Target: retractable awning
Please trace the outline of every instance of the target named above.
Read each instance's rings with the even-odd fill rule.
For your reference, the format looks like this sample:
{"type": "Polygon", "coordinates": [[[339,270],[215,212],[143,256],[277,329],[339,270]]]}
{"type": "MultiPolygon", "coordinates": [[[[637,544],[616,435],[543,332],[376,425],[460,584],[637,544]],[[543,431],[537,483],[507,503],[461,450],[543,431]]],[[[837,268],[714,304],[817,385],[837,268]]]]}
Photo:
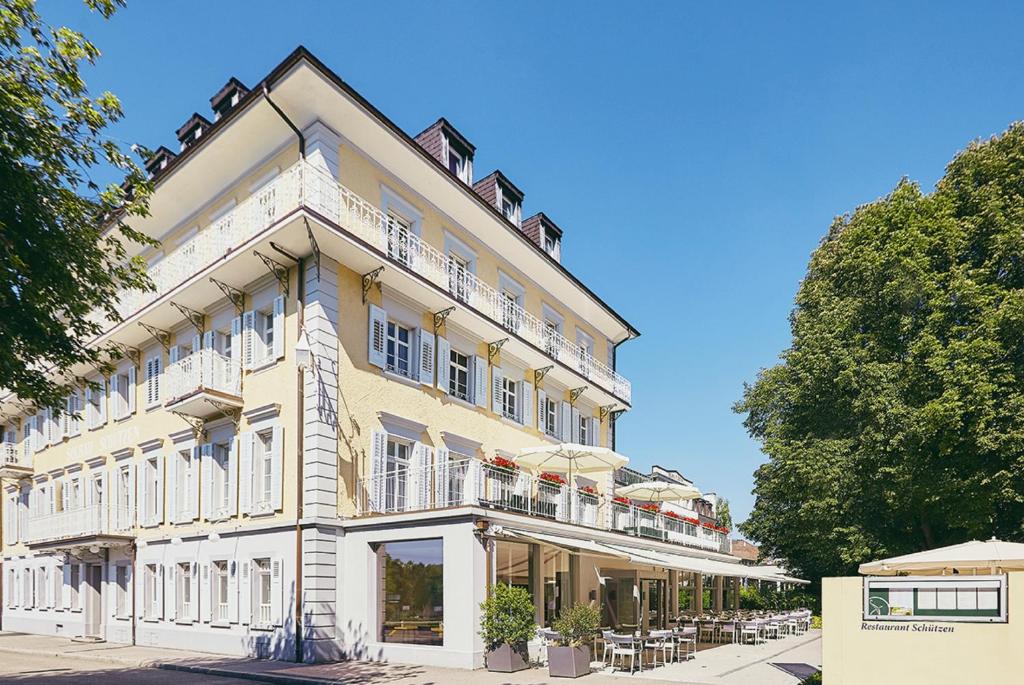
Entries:
{"type": "Polygon", "coordinates": [[[777,582],[788,582],[806,584],[808,581],[783,576],[760,567],[745,566],[738,563],[730,563],[721,561],[630,546],[614,544],[609,546],[627,554],[634,563],[663,566],[672,569],[718,576],[744,578],[777,582]]]}
{"type": "Polygon", "coordinates": [[[623,559],[629,559],[628,554],[605,545],[589,540],[533,531],[503,527],[502,534],[506,536],[523,539],[528,541],[549,544],[573,552],[583,551],[589,553],[623,559]]]}

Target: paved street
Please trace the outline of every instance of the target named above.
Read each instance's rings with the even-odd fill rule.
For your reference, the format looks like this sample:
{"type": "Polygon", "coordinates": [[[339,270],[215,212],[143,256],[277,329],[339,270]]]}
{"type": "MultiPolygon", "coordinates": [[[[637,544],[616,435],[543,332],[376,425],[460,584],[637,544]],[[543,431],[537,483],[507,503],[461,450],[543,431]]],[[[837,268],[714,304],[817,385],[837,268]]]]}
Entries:
{"type": "Polygon", "coordinates": [[[0,683],[30,683],[34,685],[68,685],[88,682],[106,685],[157,685],[167,683],[179,685],[251,685],[252,681],[165,670],[124,666],[68,656],[55,657],[32,654],[21,654],[3,653],[0,657],[0,683]]]}

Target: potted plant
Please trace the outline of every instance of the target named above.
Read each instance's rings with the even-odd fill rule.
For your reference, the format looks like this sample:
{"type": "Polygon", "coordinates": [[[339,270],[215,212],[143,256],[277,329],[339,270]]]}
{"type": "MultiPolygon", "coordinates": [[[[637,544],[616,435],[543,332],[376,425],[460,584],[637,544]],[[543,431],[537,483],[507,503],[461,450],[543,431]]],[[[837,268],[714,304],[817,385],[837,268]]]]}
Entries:
{"type": "Polygon", "coordinates": [[[548,658],[549,676],[554,677],[566,677],[575,678],[590,673],[591,652],[588,642],[592,639],[600,624],[600,613],[597,608],[588,604],[578,604],[564,609],[553,623],[552,627],[560,635],[560,646],[548,646],[548,658]]]}
{"type": "Polygon", "coordinates": [[[485,656],[486,666],[489,671],[500,672],[514,672],[528,668],[528,657],[527,642],[535,635],[536,627],[534,620],[535,610],[529,593],[526,589],[502,583],[494,585],[491,595],[481,605],[482,616],[480,633],[487,651],[485,656]]]}
{"type": "Polygon", "coordinates": [[[511,460],[501,456],[495,456],[490,463],[494,467],[511,471],[519,471],[519,464],[511,460]]]}
{"type": "Polygon", "coordinates": [[[539,479],[544,482],[558,486],[566,485],[567,481],[559,474],[547,472],[540,473],[539,479]]]}

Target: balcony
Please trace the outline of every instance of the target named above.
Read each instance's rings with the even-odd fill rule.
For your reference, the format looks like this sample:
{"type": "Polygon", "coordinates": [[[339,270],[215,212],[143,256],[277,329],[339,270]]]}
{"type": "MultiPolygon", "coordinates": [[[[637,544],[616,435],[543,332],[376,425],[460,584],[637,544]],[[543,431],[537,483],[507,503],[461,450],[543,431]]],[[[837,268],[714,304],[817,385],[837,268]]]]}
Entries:
{"type": "Polygon", "coordinates": [[[19,455],[16,443],[1,442],[0,445],[0,478],[14,479],[15,480],[31,476],[33,472],[30,459],[22,459],[19,455]]]}
{"type": "Polygon", "coordinates": [[[241,408],[241,367],[239,362],[212,349],[203,349],[185,357],[170,365],[165,372],[165,383],[168,399],[165,405],[168,409],[203,418],[221,411],[224,406],[241,408]]]}
{"type": "Polygon", "coordinates": [[[488,319],[500,329],[514,334],[550,359],[557,360],[613,397],[628,404],[631,400],[631,383],[581,347],[545,325],[543,321],[454,262],[446,255],[392,220],[377,207],[338,183],[333,177],[305,162],[299,162],[286,170],[273,181],[162,259],[149,270],[154,290],[146,292],[135,290],[124,291],[119,295],[116,309],[125,320],[167,295],[226,257],[235,253],[273,226],[305,208],[345,230],[359,241],[378,252],[399,271],[409,272],[488,319]]]}
{"type": "Polygon", "coordinates": [[[476,459],[465,459],[422,468],[400,467],[389,473],[361,479],[357,492],[357,516],[422,511],[469,505],[508,511],[580,526],[617,532],[630,536],[673,543],[714,552],[729,553],[731,548],[727,534],[717,529],[717,524],[663,514],[618,501],[613,496],[593,493],[540,479],[524,472],[497,467],[476,459]]]}
{"type": "Polygon", "coordinates": [[[30,514],[26,541],[29,546],[62,547],[67,546],[105,544],[114,541],[123,541],[132,535],[133,518],[128,508],[95,504],[86,506],[75,507],[51,514],[37,515],[30,514]]]}

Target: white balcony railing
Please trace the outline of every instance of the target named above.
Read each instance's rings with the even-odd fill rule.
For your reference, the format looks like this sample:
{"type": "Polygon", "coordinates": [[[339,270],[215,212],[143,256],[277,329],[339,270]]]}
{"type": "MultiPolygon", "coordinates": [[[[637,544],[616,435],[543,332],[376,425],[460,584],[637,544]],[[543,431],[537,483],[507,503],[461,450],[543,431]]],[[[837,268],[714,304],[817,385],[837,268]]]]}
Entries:
{"type": "Polygon", "coordinates": [[[0,463],[7,465],[18,465],[20,462],[16,443],[2,442],[0,445],[0,463]]]}
{"type": "Polygon", "coordinates": [[[631,383],[584,349],[549,327],[539,318],[451,260],[448,256],[389,218],[380,209],[337,182],[332,176],[305,162],[298,162],[224,216],[167,255],[148,271],[155,287],[151,292],[125,291],[119,296],[116,310],[125,319],[163,296],[290,213],[304,206],[336,223],[384,253],[393,262],[444,289],[454,297],[568,366],[622,400],[631,402],[631,383]]]}
{"type": "Polygon", "coordinates": [[[203,349],[187,356],[170,365],[165,372],[165,381],[167,389],[167,396],[171,402],[175,400],[201,391],[208,390],[232,396],[239,396],[241,392],[241,368],[239,362],[212,349],[203,349]]]}
{"type": "Polygon", "coordinates": [[[426,468],[404,467],[360,480],[357,495],[358,515],[419,511],[466,505],[473,505],[515,512],[581,526],[615,531],[634,536],[665,541],[728,554],[731,549],[727,534],[701,524],[696,518],[689,520],[645,509],[619,501],[607,494],[598,494],[541,479],[525,472],[493,466],[475,458],[436,464],[426,468]]]}
{"type": "Polygon", "coordinates": [[[34,543],[108,534],[122,534],[131,530],[132,518],[128,509],[124,507],[109,507],[103,504],[80,506],[51,514],[29,515],[27,541],[34,543]]]}

